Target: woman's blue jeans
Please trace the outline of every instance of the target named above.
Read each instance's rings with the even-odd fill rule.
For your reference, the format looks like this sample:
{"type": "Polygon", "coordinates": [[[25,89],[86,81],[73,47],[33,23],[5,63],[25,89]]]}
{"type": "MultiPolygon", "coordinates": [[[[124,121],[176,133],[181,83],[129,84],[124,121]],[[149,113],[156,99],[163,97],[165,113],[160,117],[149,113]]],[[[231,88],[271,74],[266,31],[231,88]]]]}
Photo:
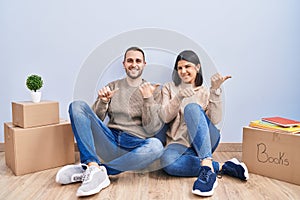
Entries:
{"type": "MultiPolygon", "coordinates": [[[[220,132],[215,126],[209,119],[200,105],[193,103],[186,105],[184,112],[184,117],[187,127],[191,143],[191,147],[187,147],[181,144],[174,143],[167,146],[161,159],[161,164],[163,167],[164,171],[171,175],[176,176],[182,176],[191,177],[198,176],[201,168],[201,161],[206,158],[212,158],[212,154],[218,146],[220,139],[220,132]]],[[[213,162],[214,171],[217,172],[219,171],[219,163],[214,161],[213,162]]]]}
{"type": "Polygon", "coordinates": [[[105,125],[85,102],[81,101],[73,101],[69,107],[69,113],[73,132],[76,139],[80,155],[81,163],[95,162],[106,167],[109,175],[112,175],[131,170],[140,170],[145,168],[162,155],[163,151],[162,143],[156,138],[152,138],[144,139],[134,136],[122,131],[114,129],[110,129],[105,125]]]}

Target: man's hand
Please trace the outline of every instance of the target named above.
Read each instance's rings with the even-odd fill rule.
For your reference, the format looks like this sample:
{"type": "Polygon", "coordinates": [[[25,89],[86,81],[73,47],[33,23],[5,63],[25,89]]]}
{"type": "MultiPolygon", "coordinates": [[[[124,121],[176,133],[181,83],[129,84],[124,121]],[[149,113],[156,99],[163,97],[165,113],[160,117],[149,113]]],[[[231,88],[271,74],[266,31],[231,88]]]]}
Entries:
{"type": "Polygon", "coordinates": [[[104,102],[108,103],[112,97],[115,93],[115,92],[119,90],[119,88],[114,89],[116,90],[112,90],[107,86],[103,88],[98,91],[98,98],[102,100],[104,102]]]}
{"type": "Polygon", "coordinates": [[[148,98],[152,96],[154,91],[156,90],[156,88],[160,86],[160,84],[156,84],[152,85],[151,83],[147,82],[143,83],[143,84],[139,86],[139,89],[142,94],[143,98],[148,98]]]}

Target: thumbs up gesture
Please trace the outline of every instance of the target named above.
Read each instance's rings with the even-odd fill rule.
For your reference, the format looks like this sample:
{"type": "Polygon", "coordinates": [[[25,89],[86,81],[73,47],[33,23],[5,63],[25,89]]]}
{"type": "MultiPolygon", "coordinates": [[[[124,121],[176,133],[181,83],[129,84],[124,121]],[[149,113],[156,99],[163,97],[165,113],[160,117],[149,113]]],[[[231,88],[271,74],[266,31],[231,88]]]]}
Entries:
{"type": "Polygon", "coordinates": [[[116,90],[112,90],[107,86],[103,88],[98,91],[98,98],[99,98],[104,102],[109,102],[112,97],[115,93],[115,92],[119,90],[119,88],[114,89],[116,90]]]}
{"type": "Polygon", "coordinates": [[[142,94],[143,98],[148,98],[152,96],[154,91],[156,90],[156,88],[160,86],[160,84],[156,84],[152,85],[151,83],[147,82],[143,83],[143,84],[139,86],[139,89],[142,94]]]}
{"type": "Polygon", "coordinates": [[[218,73],[214,74],[211,78],[211,87],[214,89],[220,88],[220,87],[223,83],[225,81],[230,78],[232,77],[230,75],[224,76],[222,76],[218,73]]]}

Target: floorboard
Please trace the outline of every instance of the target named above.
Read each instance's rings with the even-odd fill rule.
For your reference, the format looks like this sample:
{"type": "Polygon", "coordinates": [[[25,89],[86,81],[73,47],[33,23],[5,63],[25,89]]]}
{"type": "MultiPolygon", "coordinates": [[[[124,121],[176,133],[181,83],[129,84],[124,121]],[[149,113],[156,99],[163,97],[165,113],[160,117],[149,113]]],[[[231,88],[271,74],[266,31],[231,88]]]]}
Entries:
{"type": "MultiPolygon", "coordinates": [[[[111,185],[97,194],[83,199],[128,200],[137,200],[168,199],[172,200],[203,199],[191,193],[192,185],[196,178],[173,177],[166,175],[163,171],[159,170],[151,173],[139,173],[127,172],[114,176],[110,176],[111,185]]],[[[59,168],[56,168],[21,176],[15,176],[5,164],[5,153],[0,151],[0,199],[11,200],[27,199],[34,200],[48,199],[67,200],[77,199],[76,195],[76,191],[80,183],[63,186],[55,183],[55,176],[59,168]]],[[[295,200],[300,199],[300,186],[253,174],[250,174],[250,179],[246,182],[241,181],[232,177],[224,176],[218,180],[218,185],[213,196],[205,199],[220,199],[224,200],[228,199],[232,200],[237,199],[253,199],[257,200],[262,199],[266,199],[295,200]]],[[[233,157],[241,159],[241,152],[216,152],[214,155],[215,160],[223,162],[233,157]]],[[[78,163],[78,154],[76,158],[78,163]]]]}

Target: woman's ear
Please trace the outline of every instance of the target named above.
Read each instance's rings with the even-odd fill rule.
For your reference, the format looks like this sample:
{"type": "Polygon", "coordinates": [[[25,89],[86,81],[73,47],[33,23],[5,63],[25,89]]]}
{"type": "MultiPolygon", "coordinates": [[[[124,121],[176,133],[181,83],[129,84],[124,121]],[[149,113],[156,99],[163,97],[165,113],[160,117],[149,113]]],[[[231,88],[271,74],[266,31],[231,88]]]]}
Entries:
{"type": "Polygon", "coordinates": [[[201,64],[197,64],[196,67],[197,71],[199,71],[201,66],[199,65],[201,64]]]}

